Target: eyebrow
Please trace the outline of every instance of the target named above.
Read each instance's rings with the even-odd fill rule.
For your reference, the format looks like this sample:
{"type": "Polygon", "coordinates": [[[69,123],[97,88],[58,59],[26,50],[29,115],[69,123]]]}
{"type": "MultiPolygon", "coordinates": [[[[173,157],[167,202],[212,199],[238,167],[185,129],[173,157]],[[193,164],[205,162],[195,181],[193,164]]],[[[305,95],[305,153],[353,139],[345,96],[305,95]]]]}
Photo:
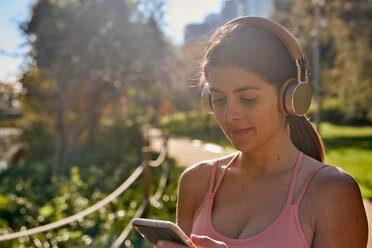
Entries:
{"type": "MultiPolygon", "coordinates": [[[[233,92],[236,93],[248,90],[259,90],[261,89],[257,87],[247,86],[245,87],[243,87],[235,89],[233,92]]],[[[222,93],[222,91],[217,89],[213,87],[210,87],[210,91],[214,92],[218,92],[222,93]]]]}

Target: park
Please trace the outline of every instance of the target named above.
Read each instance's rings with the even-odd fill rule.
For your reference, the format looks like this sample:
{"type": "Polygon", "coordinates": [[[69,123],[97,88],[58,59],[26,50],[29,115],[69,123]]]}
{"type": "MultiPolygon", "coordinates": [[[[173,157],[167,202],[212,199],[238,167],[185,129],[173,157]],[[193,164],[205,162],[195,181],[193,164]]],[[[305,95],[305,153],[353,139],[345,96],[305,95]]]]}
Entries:
{"type": "MultiPolygon", "coordinates": [[[[214,159],[235,152],[234,148],[219,127],[217,120],[203,111],[198,66],[212,30],[204,29],[222,25],[226,20],[221,18],[236,17],[243,9],[236,9],[239,1],[221,1],[221,10],[200,23],[185,25],[183,44],[176,43],[165,33],[167,0],[116,0],[94,1],[76,0],[66,1],[36,0],[28,7],[29,17],[16,25],[28,47],[20,70],[10,82],[0,77],[0,247],[151,247],[131,226],[131,220],[139,216],[176,222],[176,214],[179,177],[185,169],[202,160],[214,159]],[[233,10],[236,15],[225,16],[233,10]]],[[[281,0],[273,6],[269,17],[290,28],[303,46],[310,67],[309,82],[313,92],[313,102],[307,115],[324,142],[326,158],[325,163],[341,168],[352,176],[359,185],[367,213],[370,228],[368,248],[372,247],[372,72],[370,67],[372,60],[372,5],[367,1],[304,1],[281,0]]],[[[0,56],[11,57],[19,56],[5,51],[0,42],[0,56]]],[[[250,5],[243,5],[247,15],[250,5]]]]}

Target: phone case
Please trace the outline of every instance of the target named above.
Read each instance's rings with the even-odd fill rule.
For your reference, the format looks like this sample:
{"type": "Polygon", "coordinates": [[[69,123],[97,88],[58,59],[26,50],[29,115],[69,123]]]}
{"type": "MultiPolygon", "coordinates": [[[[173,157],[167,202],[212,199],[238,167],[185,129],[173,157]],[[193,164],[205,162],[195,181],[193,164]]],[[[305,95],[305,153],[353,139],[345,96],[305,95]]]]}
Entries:
{"type": "Polygon", "coordinates": [[[182,229],[175,224],[171,222],[167,221],[155,220],[139,218],[135,218],[132,222],[133,227],[149,242],[154,245],[160,240],[166,240],[178,243],[187,246],[191,247],[195,247],[189,238],[182,230],[182,229]]]}

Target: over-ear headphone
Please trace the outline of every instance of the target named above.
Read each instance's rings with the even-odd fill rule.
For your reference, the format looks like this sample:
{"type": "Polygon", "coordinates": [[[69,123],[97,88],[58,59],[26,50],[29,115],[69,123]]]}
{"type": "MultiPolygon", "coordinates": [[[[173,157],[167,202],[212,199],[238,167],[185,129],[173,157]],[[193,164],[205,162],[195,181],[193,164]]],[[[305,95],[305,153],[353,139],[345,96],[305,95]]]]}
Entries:
{"type": "MultiPolygon", "coordinates": [[[[280,39],[287,49],[291,57],[296,64],[297,72],[297,79],[291,78],[284,83],[279,91],[279,108],[281,112],[287,115],[302,116],[307,112],[310,106],[312,97],[311,89],[307,81],[307,72],[303,54],[295,38],[286,28],[275,22],[266,18],[251,16],[245,16],[234,19],[224,25],[244,23],[262,28],[270,32],[280,39]]],[[[207,113],[213,113],[209,89],[209,85],[207,82],[203,88],[201,94],[203,102],[203,106],[207,113]]]]}

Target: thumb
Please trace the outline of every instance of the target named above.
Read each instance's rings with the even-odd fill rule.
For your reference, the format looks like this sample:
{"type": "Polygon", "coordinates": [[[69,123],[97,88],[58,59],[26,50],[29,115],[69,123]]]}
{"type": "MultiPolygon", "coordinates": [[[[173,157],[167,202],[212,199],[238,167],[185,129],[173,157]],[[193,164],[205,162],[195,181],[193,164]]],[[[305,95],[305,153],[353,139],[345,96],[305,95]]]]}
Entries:
{"type": "Polygon", "coordinates": [[[214,240],[207,236],[191,235],[191,239],[194,244],[199,248],[228,248],[228,246],[223,242],[214,240]]]}

